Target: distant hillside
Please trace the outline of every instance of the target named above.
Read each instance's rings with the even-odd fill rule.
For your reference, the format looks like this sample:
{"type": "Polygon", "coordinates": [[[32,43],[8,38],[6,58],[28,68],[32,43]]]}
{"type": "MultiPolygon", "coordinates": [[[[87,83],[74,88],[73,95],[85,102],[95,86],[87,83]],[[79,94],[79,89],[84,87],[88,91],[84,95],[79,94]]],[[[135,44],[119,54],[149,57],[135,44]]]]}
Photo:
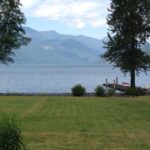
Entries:
{"type": "Polygon", "coordinates": [[[14,57],[16,65],[17,64],[68,64],[90,64],[99,63],[100,59],[100,54],[101,54],[105,51],[103,48],[103,41],[94,38],[82,36],[64,35],[58,33],[54,31],[44,31],[40,32],[30,28],[25,28],[26,34],[32,39],[31,43],[27,46],[23,46],[20,50],[16,51],[16,56],[14,57]]]}

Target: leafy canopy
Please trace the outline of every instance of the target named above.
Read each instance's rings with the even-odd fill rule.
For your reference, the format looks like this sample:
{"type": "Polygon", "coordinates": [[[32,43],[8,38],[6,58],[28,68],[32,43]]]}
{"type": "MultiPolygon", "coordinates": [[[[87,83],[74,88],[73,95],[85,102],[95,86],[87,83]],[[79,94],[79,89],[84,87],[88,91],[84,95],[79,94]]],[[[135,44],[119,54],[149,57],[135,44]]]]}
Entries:
{"type": "Polygon", "coordinates": [[[9,62],[13,62],[13,60],[11,56],[14,55],[14,51],[15,49],[19,49],[22,46],[20,45],[25,45],[29,43],[30,39],[25,36],[25,32],[22,26],[22,24],[24,24],[26,20],[23,13],[22,13],[20,9],[21,5],[20,0],[0,0],[0,62],[6,64],[9,62]]]}

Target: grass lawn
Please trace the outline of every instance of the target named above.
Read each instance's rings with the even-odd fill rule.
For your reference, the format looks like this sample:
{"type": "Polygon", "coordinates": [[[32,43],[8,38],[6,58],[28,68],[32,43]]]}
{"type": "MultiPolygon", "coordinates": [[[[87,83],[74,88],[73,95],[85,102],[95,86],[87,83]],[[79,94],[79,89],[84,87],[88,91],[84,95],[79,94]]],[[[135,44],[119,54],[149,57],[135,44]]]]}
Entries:
{"type": "Polygon", "coordinates": [[[77,98],[69,97],[0,97],[0,114],[5,113],[9,115],[16,114],[19,119],[21,123],[21,128],[23,132],[25,142],[30,150],[150,150],[150,97],[137,97],[133,98],[129,97],[121,97],[103,98],[89,97],[77,98]]]}

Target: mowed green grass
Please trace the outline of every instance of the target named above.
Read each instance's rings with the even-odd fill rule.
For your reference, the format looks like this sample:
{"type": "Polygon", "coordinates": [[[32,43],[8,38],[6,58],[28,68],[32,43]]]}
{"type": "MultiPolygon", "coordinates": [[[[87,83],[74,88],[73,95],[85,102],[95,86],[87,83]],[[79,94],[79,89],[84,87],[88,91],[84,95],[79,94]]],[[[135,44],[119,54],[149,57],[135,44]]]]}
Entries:
{"type": "Polygon", "coordinates": [[[150,150],[150,97],[115,97],[107,98],[85,97],[81,98],[75,97],[0,97],[0,114],[5,113],[9,115],[16,114],[18,118],[21,123],[21,127],[23,134],[25,142],[30,150],[150,150]]]}

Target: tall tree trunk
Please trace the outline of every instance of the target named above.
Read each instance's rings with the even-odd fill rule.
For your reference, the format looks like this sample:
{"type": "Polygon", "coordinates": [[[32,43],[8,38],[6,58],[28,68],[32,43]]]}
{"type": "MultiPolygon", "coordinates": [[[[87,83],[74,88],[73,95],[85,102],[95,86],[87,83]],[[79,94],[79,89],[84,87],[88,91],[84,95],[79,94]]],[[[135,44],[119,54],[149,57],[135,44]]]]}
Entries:
{"type": "Polygon", "coordinates": [[[131,79],[130,86],[131,88],[135,88],[135,69],[132,69],[131,72],[131,79]]]}
{"type": "Polygon", "coordinates": [[[133,38],[132,40],[131,38],[131,65],[130,63],[131,67],[131,77],[130,86],[131,88],[135,88],[135,65],[136,67],[135,63],[136,65],[135,61],[135,57],[134,59],[136,52],[137,48],[135,48],[136,46],[136,42],[134,41],[137,41],[133,38]]]}

